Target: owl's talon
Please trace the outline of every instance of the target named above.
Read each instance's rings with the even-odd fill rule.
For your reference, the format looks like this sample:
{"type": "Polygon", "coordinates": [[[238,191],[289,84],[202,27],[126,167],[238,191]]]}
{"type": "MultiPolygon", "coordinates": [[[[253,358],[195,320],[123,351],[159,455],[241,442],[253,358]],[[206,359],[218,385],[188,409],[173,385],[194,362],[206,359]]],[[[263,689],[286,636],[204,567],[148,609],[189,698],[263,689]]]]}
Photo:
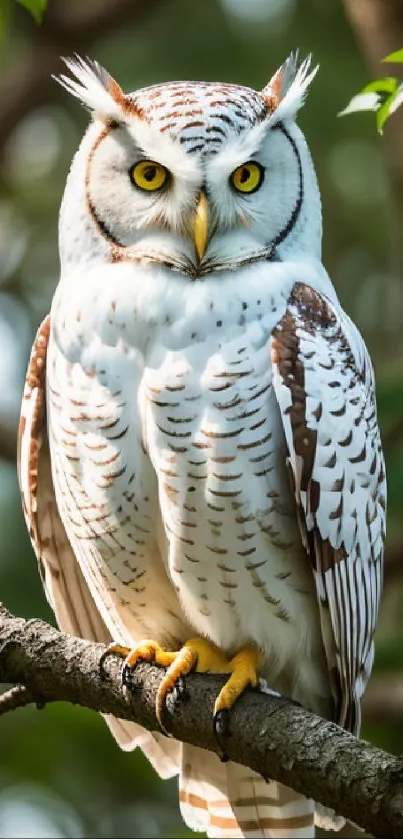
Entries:
{"type": "Polygon", "coordinates": [[[121,683],[122,687],[128,690],[132,689],[132,668],[124,664],[121,671],[121,683]]]}
{"type": "Polygon", "coordinates": [[[106,673],[104,667],[104,665],[106,658],[113,654],[120,657],[126,658],[131,649],[118,643],[113,642],[108,645],[106,649],[102,654],[99,660],[99,667],[100,677],[101,681],[104,681],[106,677],[106,673]]]}
{"type": "Polygon", "coordinates": [[[144,661],[164,667],[168,667],[176,657],[177,653],[164,651],[157,642],[150,640],[145,640],[132,649],[119,643],[112,642],[102,654],[99,663],[101,679],[105,678],[105,672],[103,666],[106,659],[111,653],[125,659],[121,671],[121,684],[123,688],[131,689],[132,683],[132,673],[138,662],[144,661]]]}
{"type": "Polygon", "coordinates": [[[99,660],[102,674],[104,660],[111,652],[125,658],[121,673],[121,685],[128,695],[132,689],[132,673],[139,661],[147,661],[167,669],[158,689],[156,700],[156,715],[161,728],[165,730],[162,718],[168,694],[174,692],[174,700],[187,699],[186,676],[192,671],[230,674],[215,702],[213,724],[215,735],[222,751],[221,760],[225,762],[228,758],[226,753],[225,742],[230,735],[230,710],[238,698],[248,686],[255,687],[259,684],[257,671],[260,661],[260,651],[254,647],[246,647],[239,651],[230,661],[213,643],[201,638],[195,638],[186,642],[179,651],[164,651],[157,642],[150,640],[143,641],[131,650],[118,643],[110,644],[99,660]]]}
{"type": "Polygon", "coordinates": [[[165,676],[159,687],[156,702],[156,714],[161,727],[164,728],[162,721],[166,698],[171,691],[178,688],[179,682],[179,694],[186,698],[187,693],[185,678],[191,671],[202,672],[212,672],[219,673],[228,671],[228,660],[215,645],[203,638],[196,638],[188,640],[177,653],[173,654],[175,658],[169,666],[165,676]]]}
{"type": "Polygon", "coordinates": [[[257,672],[261,657],[260,651],[255,647],[250,646],[242,649],[229,661],[227,672],[231,674],[221,690],[215,702],[213,724],[217,741],[222,751],[221,761],[226,762],[228,758],[226,751],[226,740],[231,736],[230,725],[230,712],[236,701],[242,694],[247,687],[258,687],[259,679],[257,672]]]}
{"type": "Polygon", "coordinates": [[[178,679],[175,687],[175,691],[178,699],[184,700],[188,699],[189,695],[187,689],[186,680],[183,674],[178,679]]]}
{"type": "Polygon", "coordinates": [[[221,762],[226,763],[229,759],[226,748],[227,740],[231,736],[230,725],[230,711],[227,709],[222,709],[213,715],[213,728],[216,739],[221,750],[221,755],[219,755],[221,762]]]}
{"type": "Polygon", "coordinates": [[[222,709],[214,714],[213,721],[214,732],[218,740],[219,739],[223,738],[227,738],[231,735],[230,726],[230,714],[229,709],[222,709]]]}

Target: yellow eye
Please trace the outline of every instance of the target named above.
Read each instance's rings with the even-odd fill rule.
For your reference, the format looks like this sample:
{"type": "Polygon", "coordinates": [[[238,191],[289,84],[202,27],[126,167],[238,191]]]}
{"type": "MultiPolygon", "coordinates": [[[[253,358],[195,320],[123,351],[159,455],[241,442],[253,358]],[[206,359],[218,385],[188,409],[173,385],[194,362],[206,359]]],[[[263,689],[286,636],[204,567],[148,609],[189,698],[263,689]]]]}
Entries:
{"type": "Polygon", "coordinates": [[[163,166],[153,161],[146,160],[142,160],[135,165],[129,170],[129,174],[132,181],[138,188],[148,191],[155,191],[161,189],[166,183],[168,179],[168,170],[163,166]]]}
{"type": "Polygon", "coordinates": [[[261,165],[253,161],[248,161],[235,169],[231,176],[231,182],[237,191],[245,193],[251,193],[257,190],[262,184],[264,176],[264,170],[261,165]]]}

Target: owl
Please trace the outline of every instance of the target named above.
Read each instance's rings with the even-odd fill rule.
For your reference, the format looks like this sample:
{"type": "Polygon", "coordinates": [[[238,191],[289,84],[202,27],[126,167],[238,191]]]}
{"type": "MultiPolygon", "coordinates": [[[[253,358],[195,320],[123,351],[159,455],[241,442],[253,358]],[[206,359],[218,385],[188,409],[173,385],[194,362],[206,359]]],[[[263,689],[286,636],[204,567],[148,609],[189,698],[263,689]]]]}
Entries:
{"type": "MultiPolygon", "coordinates": [[[[261,92],[229,83],[181,82],[155,85],[127,94],[99,63],[77,58],[66,61],[70,74],[59,80],[91,113],[92,119],[70,168],[60,214],[60,279],[49,314],[38,331],[28,369],[20,424],[19,477],[25,513],[47,595],[62,630],[108,644],[123,658],[122,681],[127,684],[139,658],[167,668],[157,699],[157,714],[162,723],[166,694],[192,670],[228,675],[213,709],[216,728],[225,731],[231,708],[243,690],[265,678],[269,686],[358,735],[360,728],[360,702],[371,672],[382,578],[386,493],[384,464],[377,421],[373,369],[364,341],[342,307],[321,260],[321,204],[315,170],[296,116],[316,71],[292,53],[261,92]]],[[[180,809],[187,825],[212,837],[312,837],[315,822],[335,827],[340,823],[312,801],[233,762],[222,763],[216,755],[121,720],[105,718],[122,749],[141,748],[162,778],[178,774],[180,809]]]]}

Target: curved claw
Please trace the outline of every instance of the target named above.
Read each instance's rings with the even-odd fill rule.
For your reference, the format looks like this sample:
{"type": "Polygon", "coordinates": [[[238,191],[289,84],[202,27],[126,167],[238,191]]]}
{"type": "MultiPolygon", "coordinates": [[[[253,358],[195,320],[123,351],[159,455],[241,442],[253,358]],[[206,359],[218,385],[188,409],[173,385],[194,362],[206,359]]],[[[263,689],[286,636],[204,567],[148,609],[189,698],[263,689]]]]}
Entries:
{"type": "Polygon", "coordinates": [[[178,678],[175,686],[175,690],[177,695],[180,699],[184,700],[188,699],[188,693],[187,689],[186,680],[183,674],[178,678]]]}
{"type": "Polygon", "coordinates": [[[125,662],[121,671],[121,684],[123,688],[130,690],[132,686],[132,672],[133,668],[129,667],[125,662]]]}
{"type": "Polygon", "coordinates": [[[259,683],[258,669],[261,658],[261,652],[255,647],[246,647],[241,650],[230,660],[227,672],[231,674],[229,678],[221,690],[215,702],[214,712],[215,716],[219,711],[232,708],[236,701],[247,687],[256,687],[259,683]]]}
{"type": "Polygon", "coordinates": [[[214,732],[217,738],[228,738],[231,734],[229,723],[230,719],[230,714],[229,709],[222,709],[214,714],[213,718],[213,722],[214,732]]]}
{"type": "Polygon", "coordinates": [[[226,744],[228,739],[231,735],[230,726],[230,713],[229,709],[221,709],[214,714],[213,719],[213,728],[216,739],[221,749],[221,753],[220,758],[221,762],[228,762],[229,758],[226,749],[226,744]]]}
{"type": "Polygon", "coordinates": [[[144,640],[132,649],[121,644],[112,642],[102,654],[99,662],[99,666],[101,671],[101,678],[105,678],[105,673],[103,667],[104,661],[111,653],[125,659],[121,671],[121,682],[123,687],[130,687],[132,672],[139,661],[145,661],[159,665],[157,666],[167,667],[173,662],[177,654],[176,652],[168,652],[163,650],[158,643],[152,640],[144,640]]]}
{"type": "Polygon", "coordinates": [[[118,643],[113,642],[108,645],[106,649],[102,654],[99,660],[99,665],[100,677],[102,681],[106,678],[106,674],[104,668],[104,663],[106,659],[109,655],[114,654],[120,657],[126,658],[130,652],[129,648],[118,643]]]}
{"type": "Polygon", "coordinates": [[[169,667],[157,691],[156,704],[156,714],[159,724],[163,727],[162,717],[167,696],[173,689],[177,688],[179,683],[184,683],[184,677],[194,669],[197,663],[197,653],[189,646],[185,645],[175,656],[174,660],[169,667]]]}
{"type": "Polygon", "coordinates": [[[226,742],[231,735],[230,726],[230,711],[237,700],[247,687],[256,687],[260,683],[257,671],[261,658],[261,652],[255,647],[245,647],[232,658],[227,671],[231,674],[229,678],[221,690],[215,702],[213,723],[215,735],[222,752],[221,760],[225,763],[228,759],[226,749],[226,742]]]}
{"type": "Polygon", "coordinates": [[[175,659],[168,668],[167,672],[157,692],[156,707],[156,713],[159,723],[163,728],[162,717],[167,696],[174,688],[179,689],[179,696],[185,684],[184,678],[193,670],[200,672],[213,672],[217,673],[228,672],[229,661],[214,644],[202,638],[189,639],[175,655],[175,659]]]}

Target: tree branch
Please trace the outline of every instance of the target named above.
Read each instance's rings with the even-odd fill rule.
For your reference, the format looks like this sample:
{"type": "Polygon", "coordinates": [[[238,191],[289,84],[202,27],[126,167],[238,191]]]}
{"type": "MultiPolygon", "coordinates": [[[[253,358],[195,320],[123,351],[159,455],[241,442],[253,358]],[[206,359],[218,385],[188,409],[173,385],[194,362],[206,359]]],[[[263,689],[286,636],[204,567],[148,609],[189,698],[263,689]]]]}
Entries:
{"type": "MultiPolygon", "coordinates": [[[[227,749],[230,759],[248,766],[267,778],[273,778],[330,807],[378,837],[403,837],[403,761],[353,737],[337,726],[310,713],[286,699],[249,690],[236,704],[231,716],[231,732],[227,749]]],[[[105,677],[101,678],[99,663],[104,646],[65,635],[39,620],[25,620],[13,616],[0,605],[0,682],[24,685],[35,701],[44,702],[62,700],[138,722],[148,730],[160,730],[155,714],[155,698],[163,673],[159,668],[144,664],[138,666],[133,676],[133,691],[129,702],[125,700],[120,687],[120,661],[113,655],[105,660],[105,677]]],[[[170,734],[176,738],[220,753],[211,725],[214,700],[224,678],[209,675],[191,674],[186,681],[186,698],[168,698],[164,723],[170,734]]]]}

